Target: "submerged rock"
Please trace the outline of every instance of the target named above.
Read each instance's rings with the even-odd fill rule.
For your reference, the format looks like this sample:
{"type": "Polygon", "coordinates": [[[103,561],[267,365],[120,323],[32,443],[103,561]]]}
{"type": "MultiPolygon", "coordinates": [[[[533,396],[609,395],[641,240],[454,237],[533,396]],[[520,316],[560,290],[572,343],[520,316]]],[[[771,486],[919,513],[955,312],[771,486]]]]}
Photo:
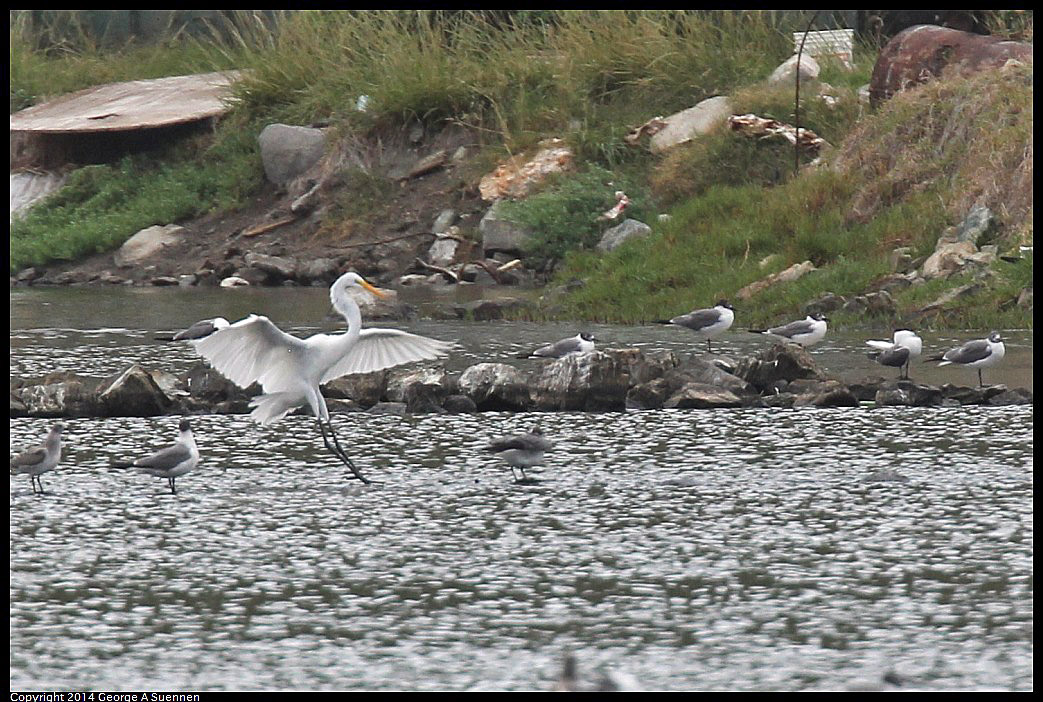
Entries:
{"type": "Polygon", "coordinates": [[[894,382],[882,384],[875,394],[873,398],[877,406],[914,406],[918,407],[937,406],[941,405],[943,398],[942,391],[938,387],[916,383],[909,380],[899,380],[894,382]]]}

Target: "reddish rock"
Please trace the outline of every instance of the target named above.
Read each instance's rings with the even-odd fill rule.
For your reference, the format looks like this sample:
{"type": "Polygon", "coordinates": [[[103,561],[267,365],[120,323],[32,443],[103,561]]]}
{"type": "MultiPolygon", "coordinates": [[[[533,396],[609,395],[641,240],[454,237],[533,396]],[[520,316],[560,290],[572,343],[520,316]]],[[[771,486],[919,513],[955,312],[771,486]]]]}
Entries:
{"type": "Polygon", "coordinates": [[[985,36],[932,25],[917,25],[900,32],[881,51],[874,68],[870,83],[870,104],[875,107],[899,91],[954,72],[975,72],[983,69],[1003,66],[1008,59],[1016,59],[1029,64],[1032,60],[1032,44],[1005,40],[1001,37],[985,36]]]}

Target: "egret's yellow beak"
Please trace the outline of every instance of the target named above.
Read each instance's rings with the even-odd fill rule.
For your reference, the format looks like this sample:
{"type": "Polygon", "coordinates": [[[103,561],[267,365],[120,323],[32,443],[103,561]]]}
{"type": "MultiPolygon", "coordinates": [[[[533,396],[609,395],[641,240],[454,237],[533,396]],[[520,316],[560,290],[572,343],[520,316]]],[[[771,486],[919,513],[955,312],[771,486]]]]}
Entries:
{"type": "Polygon", "coordinates": [[[360,280],[360,283],[366,290],[380,298],[386,297],[386,293],[381,291],[368,282],[364,280],[360,280]]]}

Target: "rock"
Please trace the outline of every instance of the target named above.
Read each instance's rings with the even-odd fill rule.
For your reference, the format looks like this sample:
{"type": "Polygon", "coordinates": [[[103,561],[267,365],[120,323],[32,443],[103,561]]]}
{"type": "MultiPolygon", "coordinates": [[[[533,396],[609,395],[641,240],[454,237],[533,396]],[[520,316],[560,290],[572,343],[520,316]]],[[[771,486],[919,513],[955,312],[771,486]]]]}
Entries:
{"type": "Polygon", "coordinates": [[[445,411],[451,414],[472,413],[477,411],[477,407],[474,401],[469,397],[465,395],[454,394],[446,397],[442,406],[445,411]]]}
{"type": "Polygon", "coordinates": [[[720,387],[738,395],[756,394],[757,389],[741,377],[723,369],[714,362],[709,362],[700,357],[692,357],[685,363],[674,369],[667,370],[663,375],[672,385],[673,392],[685,384],[692,382],[720,387]]]}
{"type": "Polygon", "coordinates": [[[404,416],[407,412],[406,404],[401,402],[378,402],[368,409],[368,412],[372,414],[380,414],[396,416],[404,416]]]}
{"type": "Polygon", "coordinates": [[[606,253],[615,249],[628,240],[647,237],[652,231],[651,227],[637,220],[627,218],[618,225],[606,230],[596,248],[599,252],[606,253]]]}
{"type": "Polygon", "coordinates": [[[97,380],[79,377],[74,374],[45,378],[43,383],[26,386],[12,393],[12,412],[18,411],[21,415],[35,417],[74,417],[97,416],[99,410],[96,395],[97,380]]]}
{"type": "Polygon", "coordinates": [[[661,377],[681,365],[680,359],[671,351],[643,351],[636,349],[627,349],[617,352],[623,354],[627,361],[631,387],[639,385],[661,377]]]}
{"type": "Polygon", "coordinates": [[[228,401],[236,401],[245,402],[252,396],[260,392],[260,386],[256,383],[246,390],[240,388],[207,364],[198,363],[181,376],[179,386],[186,389],[190,396],[203,402],[211,404],[228,401]]]}
{"type": "Polygon", "coordinates": [[[542,366],[536,378],[532,395],[536,408],[544,410],[599,411],[623,409],[630,384],[629,369],[629,360],[624,353],[617,351],[595,351],[589,353],[569,355],[555,360],[542,366]]]}
{"type": "Polygon", "coordinates": [[[456,211],[452,209],[443,209],[436,218],[432,226],[432,233],[436,234],[446,233],[454,223],[458,216],[456,211]]]}
{"type": "Polygon", "coordinates": [[[97,398],[105,416],[122,416],[141,417],[165,415],[173,403],[155,381],[150,373],[138,364],[134,364],[110,382],[101,384],[97,398]]]}
{"type": "Polygon", "coordinates": [[[995,223],[993,214],[989,208],[981,204],[976,204],[970,211],[958,228],[956,235],[956,242],[968,242],[980,247],[987,242],[987,236],[995,223]]]}
{"type": "Polygon", "coordinates": [[[740,299],[747,300],[757,293],[768,287],[781,282],[791,282],[798,279],[808,273],[817,269],[810,261],[805,261],[801,263],[793,265],[783,271],[772,275],[760,281],[757,281],[746,286],[737,292],[736,296],[740,299]]]}
{"type": "Polygon", "coordinates": [[[670,381],[664,378],[656,378],[630,388],[625,399],[625,408],[629,410],[659,409],[673,393],[670,381]]]}
{"type": "Polygon", "coordinates": [[[450,393],[450,379],[445,369],[441,367],[432,367],[430,368],[392,368],[387,371],[385,390],[385,397],[391,402],[405,402],[408,389],[413,385],[436,387],[440,393],[439,406],[442,399],[450,393]]]}
{"type": "Polygon", "coordinates": [[[247,266],[236,269],[235,273],[235,277],[246,282],[248,285],[259,286],[264,285],[269,282],[270,277],[267,272],[257,268],[247,266]]]}
{"type": "Polygon", "coordinates": [[[992,67],[1001,67],[1011,58],[1031,62],[1033,51],[1032,44],[1007,40],[1001,36],[985,36],[932,25],[917,25],[904,30],[893,37],[880,52],[874,67],[870,83],[870,104],[875,107],[899,91],[945,75],[978,71],[992,67]]]}
{"type": "Polygon", "coordinates": [[[478,228],[482,238],[482,250],[486,256],[496,252],[504,252],[513,255],[520,255],[525,253],[532,247],[534,234],[531,229],[506,219],[503,214],[503,203],[499,200],[486,213],[481,220],[478,228]]]}
{"type": "Polygon", "coordinates": [[[986,399],[985,389],[977,387],[957,386],[950,383],[946,383],[941,386],[940,390],[944,400],[950,400],[958,402],[961,405],[980,405],[985,403],[986,399]]]}
{"type": "Polygon", "coordinates": [[[436,236],[435,240],[432,244],[429,250],[427,259],[430,264],[442,267],[447,267],[455,262],[456,256],[460,246],[460,241],[454,237],[440,236],[436,236]]]}
{"type": "Polygon", "coordinates": [[[1033,305],[1033,287],[1029,286],[1021,290],[1016,301],[1016,305],[1020,308],[1025,309],[1032,309],[1033,305]]]}
{"type": "Polygon", "coordinates": [[[898,380],[898,381],[882,384],[873,398],[877,406],[909,406],[922,407],[939,406],[942,402],[942,391],[938,387],[916,383],[909,380],[898,380]]]}
{"type": "Polygon", "coordinates": [[[802,312],[805,316],[816,314],[826,315],[839,309],[847,303],[847,299],[831,292],[828,292],[804,305],[802,312]]]}
{"type": "Polygon", "coordinates": [[[152,257],[161,254],[164,248],[180,244],[186,232],[184,228],[173,224],[163,226],[157,225],[139,231],[124,242],[114,255],[115,265],[119,267],[128,267],[135,266],[152,257]]]}
{"type": "Polygon", "coordinates": [[[531,406],[529,387],[524,376],[517,368],[501,363],[481,363],[468,367],[461,375],[459,381],[460,393],[469,397],[480,411],[525,410],[531,406]]]}
{"type": "Polygon", "coordinates": [[[271,284],[277,284],[285,280],[295,278],[297,267],[296,260],[251,252],[245,255],[244,262],[251,268],[262,271],[268,276],[267,282],[271,284]]]}
{"type": "Polygon", "coordinates": [[[179,286],[179,279],[169,276],[159,276],[151,279],[150,284],[154,286],[179,286]]]}
{"type": "Polygon", "coordinates": [[[324,394],[330,397],[351,399],[362,407],[369,407],[381,401],[385,395],[388,371],[382,370],[369,373],[347,375],[330,381],[323,386],[324,394]]]}
{"type": "Polygon", "coordinates": [[[326,286],[331,285],[340,274],[339,263],[333,258],[316,258],[303,260],[298,262],[296,270],[297,279],[303,283],[311,283],[318,282],[326,286]]]}
{"type": "Polygon", "coordinates": [[[684,385],[667,399],[663,406],[668,409],[707,409],[729,407],[739,407],[743,404],[741,398],[730,391],[717,386],[701,383],[691,382],[684,385]]]}
{"type": "Polygon", "coordinates": [[[791,383],[795,380],[808,378],[820,380],[824,380],[825,376],[817,367],[809,353],[804,349],[786,344],[775,344],[770,348],[741,360],[735,374],[763,393],[779,380],[785,380],[791,383]]]}
{"type": "Polygon", "coordinates": [[[1032,392],[1024,388],[1016,388],[999,393],[988,398],[987,404],[991,406],[1023,405],[1032,404],[1033,400],[1032,392]]]}
{"type": "Polygon", "coordinates": [[[908,271],[912,268],[913,255],[913,249],[910,247],[898,247],[893,250],[889,256],[889,262],[891,270],[896,273],[904,273],[908,271]]]}
{"type": "Polygon", "coordinates": [[[249,286],[251,282],[239,276],[233,275],[222,279],[219,285],[224,288],[234,287],[249,286]]]}
{"type": "Polygon", "coordinates": [[[322,189],[322,184],[318,182],[308,181],[313,183],[310,188],[291,203],[290,211],[298,217],[302,217],[313,211],[322,201],[321,193],[322,189]]]}
{"type": "MultiPolygon", "coordinates": [[[[798,69],[798,56],[794,54],[776,68],[766,81],[771,85],[781,84],[794,85],[796,78],[796,73],[798,69]]],[[[818,79],[821,69],[817,61],[805,51],[799,58],[800,82],[818,79]]]]}
{"type": "Polygon", "coordinates": [[[178,286],[183,287],[191,287],[197,284],[197,276],[193,274],[183,274],[178,276],[177,281],[178,286]]]}
{"type": "Polygon", "coordinates": [[[324,132],[319,129],[281,124],[270,124],[263,129],[258,138],[264,171],[268,180],[277,185],[284,185],[302,174],[319,161],[325,152],[326,140],[324,132]]]}
{"type": "Polygon", "coordinates": [[[404,404],[408,412],[415,414],[430,413],[443,413],[447,412],[441,407],[446,395],[445,386],[416,383],[406,387],[404,395],[404,404]]]}
{"type": "Polygon", "coordinates": [[[357,286],[348,287],[348,293],[359,306],[364,319],[379,319],[398,318],[402,316],[402,310],[398,300],[398,292],[391,289],[380,289],[384,296],[380,298],[357,286]]]}
{"type": "Polygon", "coordinates": [[[448,154],[446,150],[438,150],[419,159],[411,165],[400,175],[392,174],[392,177],[397,180],[408,180],[422,176],[444,166],[448,158],[448,154]]]}
{"type": "Polygon", "coordinates": [[[934,251],[923,264],[922,274],[925,279],[929,280],[941,277],[946,277],[959,270],[965,265],[965,260],[977,252],[976,246],[970,242],[951,242],[940,239],[934,251]]]}
{"type": "Polygon", "coordinates": [[[540,142],[541,149],[531,158],[527,160],[521,155],[513,157],[480,180],[478,189],[484,201],[492,201],[504,198],[523,198],[550,174],[566,171],[572,167],[574,158],[572,151],[562,139],[548,139],[540,142]]]}
{"type": "Polygon", "coordinates": [[[897,315],[897,305],[891,295],[887,291],[882,290],[854,297],[843,306],[844,311],[871,317],[893,317],[897,315]]]}
{"type": "Polygon", "coordinates": [[[16,281],[21,282],[29,282],[41,276],[42,274],[36,267],[28,267],[19,272],[15,278],[16,281]]]}
{"type": "Polygon", "coordinates": [[[665,126],[651,137],[649,148],[654,153],[661,153],[677,145],[691,141],[695,137],[705,134],[727,121],[732,111],[730,100],[727,96],[717,96],[703,100],[692,107],[664,118],[665,126]]]}
{"type": "Polygon", "coordinates": [[[511,297],[504,297],[495,299],[481,300],[454,306],[458,318],[479,321],[499,320],[518,312],[529,309],[533,306],[528,301],[511,297]]]}
{"type": "Polygon", "coordinates": [[[918,315],[925,315],[939,310],[954,300],[963,297],[974,294],[983,288],[983,284],[979,282],[973,282],[952,289],[944,293],[938,298],[932,302],[918,310],[918,315]]]}
{"type": "Polygon", "coordinates": [[[794,407],[810,406],[819,407],[859,407],[859,401],[846,386],[837,381],[826,380],[809,393],[798,394],[793,403],[794,407]]]}

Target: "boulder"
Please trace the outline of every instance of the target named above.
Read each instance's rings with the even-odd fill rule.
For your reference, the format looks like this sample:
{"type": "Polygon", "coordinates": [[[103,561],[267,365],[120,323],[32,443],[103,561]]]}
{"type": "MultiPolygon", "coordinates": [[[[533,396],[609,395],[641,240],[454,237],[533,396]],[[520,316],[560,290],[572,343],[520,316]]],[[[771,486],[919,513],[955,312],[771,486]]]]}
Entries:
{"type": "Polygon", "coordinates": [[[795,264],[784,270],[779,273],[773,274],[762,280],[753,282],[738,291],[736,295],[739,299],[746,300],[750,299],[753,295],[772,285],[783,282],[792,282],[817,269],[811,261],[805,261],[799,264],[795,264]]]}
{"type": "Polygon", "coordinates": [[[979,247],[986,243],[990,232],[996,224],[993,214],[989,208],[981,203],[973,206],[968,214],[958,227],[955,236],[957,242],[969,242],[979,247]]]}
{"type": "Polygon", "coordinates": [[[871,317],[893,317],[897,315],[897,305],[891,295],[885,289],[863,295],[856,296],[843,305],[843,311],[871,317]]]}
{"type": "Polygon", "coordinates": [[[173,404],[172,400],[166,395],[153,378],[151,374],[138,364],[134,364],[110,382],[100,384],[98,401],[105,416],[122,416],[141,417],[165,415],[173,404]]]}
{"type": "Polygon", "coordinates": [[[1024,388],[1017,388],[1003,391],[988,398],[987,404],[991,406],[1021,405],[1032,404],[1033,400],[1032,392],[1024,388]]]}
{"type": "Polygon", "coordinates": [[[317,282],[327,286],[331,285],[341,272],[337,260],[330,258],[310,258],[297,263],[296,277],[303,283],[313,283],[317,282]]]}
{"type": "Polygon", "coordinates": [[[625,408],[629,410],[659,409],[673,393],[671,381],[661,377],[631,387],[628,391],[625,400],[625,408]]]}
{"type": "Polygon", "coordinates": [[[953,73],[965,73],[1004,66],[1008,59],[1017,59],[1031,64],[1033,52],[1032,44],[1007,40],[1001,36],[985,36],[932,25],[917,25],[904,30],[893,37],[880,52],[872,73],[869,92],[871,105],[875,107],[901,90],[919,85],[929,80],[953,73]]]}
{"type": "Polygon", "coordinates": [[[533,244],[534,233],[531,229],[505,218],[503,211],[503,201],[498,201],[492,205],[480,221],[478,228],[482,238],[482,248],[486,257],[499,251],[513,255],[520,255],[529,251],[533,244]]]}
{"type": "Polygon", "coordinates": [[[845,305],[849,300],[832,292],[826,292],[821,296],[811,301],[804,305],[802,312],[805,316],[816,314],[826,315],[839,309],[845,305]]]}
{"type": "Polygon", "coordinates": [[[599,252],[606,253],[615,249],[630,239],[647,237],[652,231],[651,227],[637,220],[627,218],[621,223],[605,231],[596,248],[599,252]]]}
{"type": "Polygon", "coordinates": [[[448,413],[454,414],[467,413],[472,413],[477,411],[477,407],[474,401],[466,395],[454,394],[446,397],[443,401],[442,407],[448,413]]]}
{"type": "Polygon", "coordinates": [[[331,380],[323,386],[324,394],[333,398],[341,398],[354,400],[359,406],[369,407],[381,401],[385,395],[388,371],[381,370],[369,373],[347,375],[331,380]]]}
{"type": "Polygon", "coordinates": [[[817,367],[809,353],[804,349],[792,345],[779,343],[753,356],[745,358],[740,362],[735,374],[763,393],[780,380],[785,380],[791,383],[795,380],[809,378],[823,381],[826,377],[817,367]]]}
{"type": "Polygon", "coordinates": [[[532,304],[526,300],[510,297],[504,297],[487,300],[479,300],[454,306],[457,317],[463,319],[470,319],[477,321],[499,320],[525,310],[531,309],[532,304]]]}
{"type": "Polygon", "coordinates": [[[669,409],[707,409],[731,407],[740,407],[744,403],[740,397],[728,390],[718,386],[695,382],[685,384],[664,402],[663,407],[669,409]]]}
{"type": "MultiPolygon", "coordinates": [[[[794,85],[798,68],[798,55],[794,54],[776,68],[766,81],[771,85],[783,84],[794,85]]],[[[817,61],[805,51],[799,58],[799,68],[801,82],[817,79],[821,70],[817,61]]]]}
{"type": "Polygon", "coordinates": [[[794,407],[810,406],[819,407],[859,407],[859,401],[848,387],[837,381],[827,379],[810,391],[797,395],[793,403],[794,407]]]}
{"type": "Polygon", "coordinates": [[[947,241],[943,239],[939,239],[936,249],[923,264],[922,273],[923,277],[928,280],[941,277],[946,277],[962,268],[965,264],[966,259],[978,252],[975,245],[968,241],[947,241]]]}
{"type": "Polygon", "coordinates": [[[68,373],[63,379],[54,378],[54,382],[43,382],[39,384],[29,385],[12,392],[12,416],[16,416],[15,411],[21,416],[42,417],[74,417],[97,416],[99,411],[96,395],[97,380],[79,377],[68,373]]]}
{"type": "Polygon", "coordinates": [[[540,150],[530,158],[519,155],[498,166],[494,171],[481,178],[479,185],[480,196],[486,201],[492,201],[504,198],[523,198],[549,175],[571,169],[574,159],[573,153],[562,139],[547,139],[540,142],[540,150]]]}
{"type": "Polygon", "coordinates": [[[913,382],[909,380],[899,380],[894,382],[882,384],[875,394],[874,399],[877,406],[906,406],[925,407],[941,405],[943,399],[941,389],[937,387],[913,382]]]}
{"type": "Polygon", "coordinates": [[[428,251],[428,262],[435,266],[446,267],[454,263],[461,244],[459,240],[454,237],[446,236],[436,236],[435,240],[432,244],[428,251]]]}
{"type": "Polygon", "coordinates": [[[124,242],[114,255],[115,265],[119,267],[129,267],[137,265],[154,256],[161,254],[164,248],[180,244],[187,230],[176,224],[151,226],[139,231],[124,242]]]}
{"type": "Polygon", "coordinates": [[[319,161],[325,152],[326,140],[324,132],[319,129],[281,124],[270,124],[263,129],[258,138],[264,171],[268,180],[277,185],[284,185],[302,174],[319,161]]]}
{"type": "Polygon", "coordinates": [[[532,395],[536,408],[544,410],[599,411],[623,409],[630,384],[629,368],[630,360],[624,352],[610,350],[565,356],[543,366],[537,375],[532,395]]]}
{"type": "Polygon", "coordinates": [[[466,369],[459,378],[459,387],[460,393],[469,397],[480,411],[527,410],[531,405],[529,388],[525,377],[517,368],[501,363],[479,363],[466,369]]]}
{"type": "Polygon", "coordinates": [[[244,261],[250,268],[262,271],[268,276],[267,282],[277,284],[285,280],[294,278],[297,271],[296,261],[281,257],[249,252],[244,256],[244,261]]]}
{"type": "Polygon", "coordinates": [[[694,106],[663,119],[665,125],[651,137],[649,148],[654,153],[661,153],[677,145],[691,141],[695,137],[708,133],[718,126],[725,123],[732,112],[731,100],[726,96],[715,96],[703,100],[694,106]]]}
{"type": "Polygon", "coordinates": [[[393,368],[388,370],[385,389],[385,397],[391,402],[405,402],[408,389],[413,386],[428,386],[440,392],[439,405],[444,397],[451,393],[450,378],[445,369],[441,367],[431,367],[429,368],[393,368]]]}

